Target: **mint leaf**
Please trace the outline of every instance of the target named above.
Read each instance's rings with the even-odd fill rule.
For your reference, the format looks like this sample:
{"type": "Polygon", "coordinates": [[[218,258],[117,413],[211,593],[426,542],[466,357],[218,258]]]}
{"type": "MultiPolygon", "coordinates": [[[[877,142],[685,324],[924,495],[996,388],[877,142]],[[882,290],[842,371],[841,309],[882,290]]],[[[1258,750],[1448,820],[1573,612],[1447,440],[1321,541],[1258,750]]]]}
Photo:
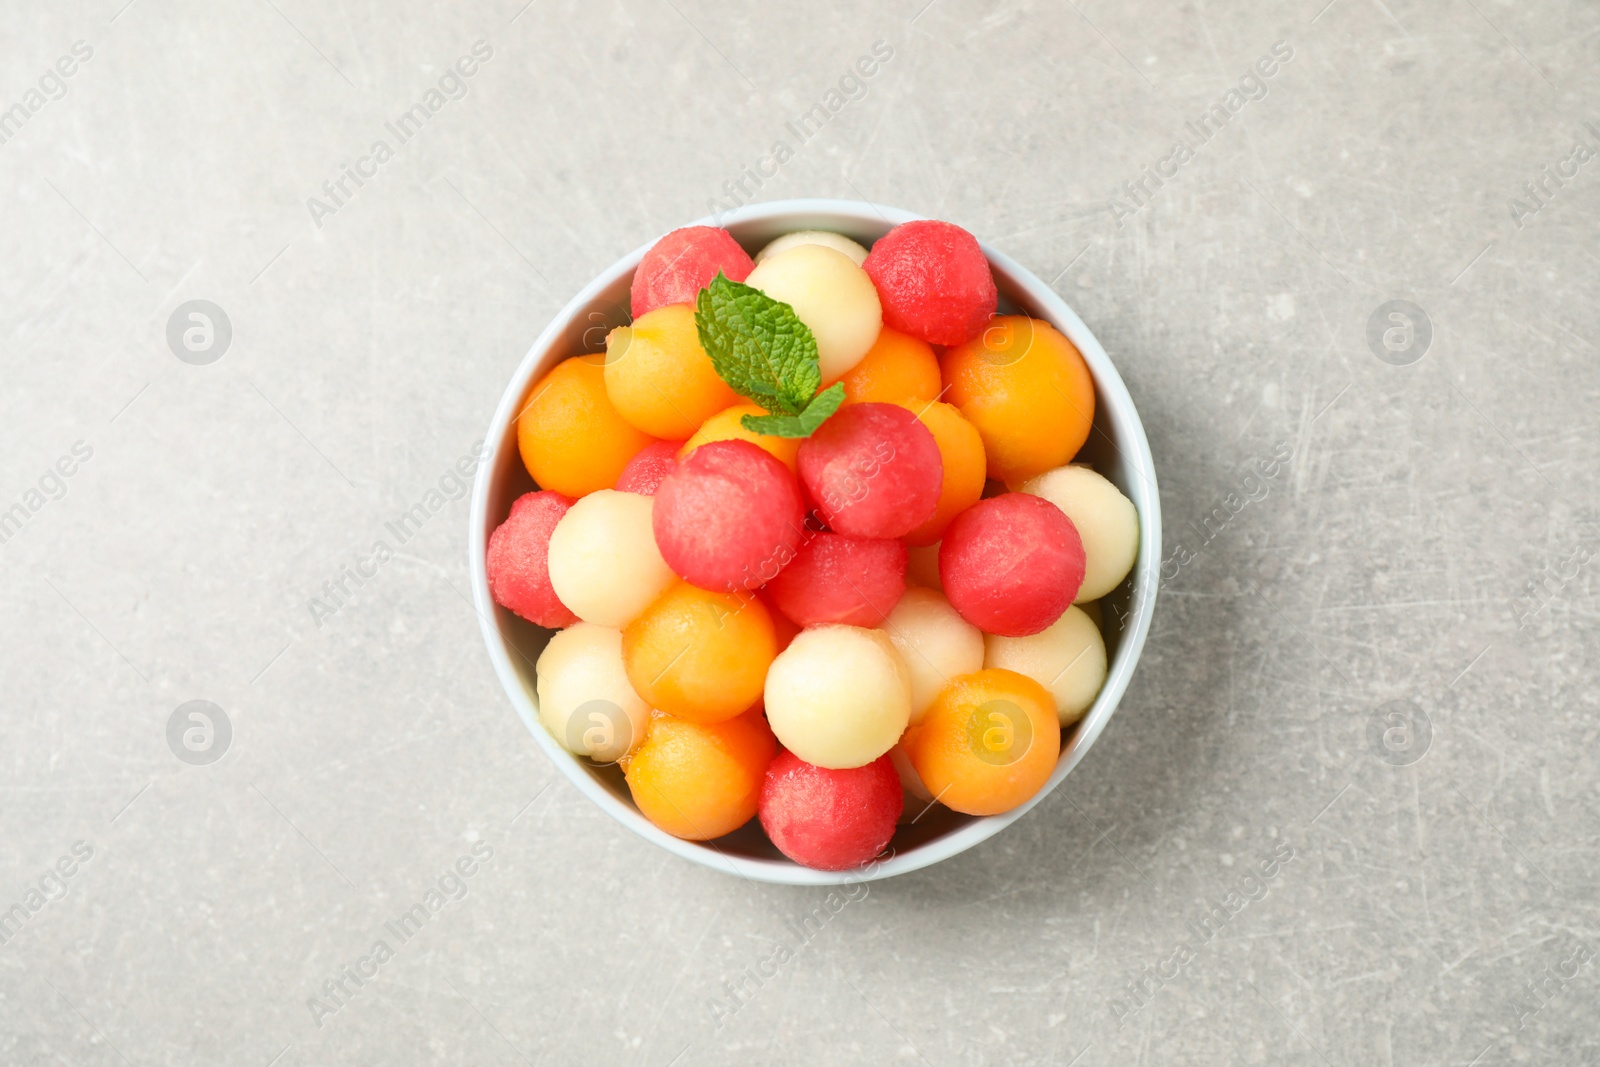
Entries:
{"type": "MultiPolygon", "coordinates": [[[[790,306],[720,273],[698,294],[695,317],[699,339],[720,377],[736,392],[776,414],[800,417],[812,402],[821,381],[815,337],[790,306]]],[[[784,436],[809,436],[809,431],[784,436]]]]}
{"type": "Polygon", "coordinates": [[[845,391],[842,383],[836,383],[817,395],[799,415],[780,414],[776,415],[744,415],[741,421],[744,427],[753,432],[770,436],[790,438],[805,438],[814,433],[840,406],[845,398],[845,391]]]}

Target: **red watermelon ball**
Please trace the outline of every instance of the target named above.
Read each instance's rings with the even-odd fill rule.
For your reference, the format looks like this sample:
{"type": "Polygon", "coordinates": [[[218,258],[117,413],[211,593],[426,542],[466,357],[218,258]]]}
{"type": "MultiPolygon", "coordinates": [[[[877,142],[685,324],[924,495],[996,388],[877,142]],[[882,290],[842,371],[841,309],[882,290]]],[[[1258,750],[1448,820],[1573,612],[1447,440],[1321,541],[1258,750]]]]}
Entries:
{"type": "Polygon", "coordinates": [[[677,467],[677,451],[683,446],[681,442],[659,441],[640,450],[626,465],[620,475],[614,488],[619,491],[648,496],[654,496],[663,479],[677,467]]]}
{"type": "Polygon", "coordinates": [[[904,806],[900,781],[888,754],[856,769],[825,769],[806,762],[785,749],[768,767],[759,798],[759,817],[764,830],[779,850],[793,861],[819,870],[842,871],[859,867],[880,855],[891,839],[904,806]]]}
{"type": "Polygon", "coordinates": [[[907,535],[932,517],[938,505],[943,477],[943,461],[933,434],[905,407],[882,403],[862,403],[843,407],[800,445],[797,457],[798,472],[823,521],[836,532],[858,537],[893,538],[907,535]]]}
{"type": "Polygon", "coordinates": [[[515,501],[506,520],[495,529],[489,540],[486,563],[491,593],[496,603],[535,624],[552,629],[563,628],[577,622],[577,616],[560,601],[550,582],[547,560],[550,537],[557,523],[574,503],[574,499],[553,491],[545,490],[524,494],[515,501]]]}
{"type": "Polygon", "coordinates": [[[691,226],[672,231],[657,241],[645,254],[633,278],[631,293],[631,311],[635,319],[662,306],[695,302],[699,291],[709,285],[719,271],[734,281],[744,281],[754,267],[754,262],[726,229],[703,226],[691,226]]]}
{"type": "Polygon", "coordinates": [[[760,588],[794,557],[805,529],[805,501],[798,482],[786,466],[758,446],[743,440],[721,440],[697,447],[662,481],[655,495],[652,522],[656,543],[667,565],[686,581],[705,589],[718,592],[760,588]]]}
{"type": "Polygon", "coordinates": [[[1074,600],[1085,575],[1085,554],[1078,530],[1060,508],[1030,494],[1008,493],[979,501],[956,517],[944,534],[939,547],[939,574],[945,596],[961,616],[984,632],[1007,637],[1021,637],[1039,633],[1058,620],[1074,600]]]}
{"type": "Polygon", "coordinates": [[[968,231],[945,221],[921,220],[900,224],[874,244],[863,266],[878,290],[885,324],[929,343],[950,346],[961,345],[979,333],[996,312],[998,295],[991,269],[976,239],[968,231]]]}
{"type": "Polygon", "coordinates": [[[813,533],[799,548],[794,559],[767,585],[766,591],[782,613],[801,626],[838,623],[867,628],[879,626],[904,594],[908,554],[906,547],[900,540],[885,538],[861,538],[830,532],[813,533]]]}

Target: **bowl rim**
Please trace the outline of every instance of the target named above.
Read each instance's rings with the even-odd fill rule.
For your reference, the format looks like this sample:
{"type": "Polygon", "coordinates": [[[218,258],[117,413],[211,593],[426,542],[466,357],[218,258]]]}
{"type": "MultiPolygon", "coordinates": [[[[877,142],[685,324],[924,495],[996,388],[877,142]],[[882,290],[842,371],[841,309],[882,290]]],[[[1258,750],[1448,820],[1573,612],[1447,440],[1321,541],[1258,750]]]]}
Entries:
{"type": "MultiPolygon", "coordinates": [[[[1048,796],[1080,762],[1104,728],[1125,693],[1148,636],[1158,587],[1161,534],[1159,494],[1151,449],[1135,405],[1119,373],[1093,332],[1050,286],[1014,260],[981,241],[980,246],[995,272],[1005,274],[1043,317],[1071,340],[1088,364],[1097,392],[1097,404],[1109,408],[1125,447],[1110,443],[1145,487],[1128,494],[1138,504],[1140,543],[1133,569],[1127,622],[1104,684],[1044,786],[1024,804],[998,815],[977,817],[953,831],[899,854],[891,853],[853,872],[818,871],[787,861],[728,855],[713,843],[684,841],[664,832],[598,782],[577,756],[567,751],[539,724],[536,704],[514,666],[508,640],[500,632],[487,579],[486,552],[491,523],[487,511],[496,449],[513,436],[516,409],[546,355],[564,338],[573,321],[602,293],[634,271],[654,239],[618,259],[572,297],[538,335],[507,384],[484,439],[486,452],[475,477],[469,516],[468,549],[473,601],[489,656],[502,686],[537,745],[569,782],[604,812],[641,837],[683,859],[748,880],[789,885],[835,885],[886,878],[919,870],[963,852],[1005,829],[1048,796]]],[[[752,203],[684,224],[727,227],[799,216],[807,221],[791,228],[828,228],[828,219],[844,229],[856,224],[893,226],[928,217],[868,201],[816,198],[752,203]]]]}

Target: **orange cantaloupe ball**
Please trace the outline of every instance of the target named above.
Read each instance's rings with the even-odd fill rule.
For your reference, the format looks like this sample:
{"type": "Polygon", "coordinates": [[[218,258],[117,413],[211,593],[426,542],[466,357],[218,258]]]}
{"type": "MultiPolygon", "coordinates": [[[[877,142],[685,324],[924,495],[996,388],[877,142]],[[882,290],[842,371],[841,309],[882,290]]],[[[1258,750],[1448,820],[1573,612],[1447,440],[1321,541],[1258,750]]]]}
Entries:
{"type": "Polygon", "coordinates": [[[678,453],[680,462],[701,445],[720,440],[744,440],[756,445],[783,463],[792,471],[796,471],[798,450],[802,439],[780,437],[758,434],[744,427],[741,421],[746,414],[759,416],[769,414],[764,408],[751,404],[739,404],[724,409],[709,417],[688,439],[678,453]]]}
{"type": "Polygon", "coordinates": [[[1041,683],[1053,695],[1061,725],[1066,726],[1078,721],[1093,704],[1105,682],[1108,666],[1106,645],[1095,620],[1080,607],[1069,608],[1057,621],[1038,634],[1014,638],[989,634],[984,637],[984,666],[1016,671],[1041,683]]]}
{"type": "Polygon", "coordinates": [[[761,699],[769,666],[778,652],[777,638],[770,614],[759,598],[746,594],[712,592],[681,581],[668,588],[623,630],[622,661],[633,688],[652,707],[689,721],[705,723],[720,722],[740,714],[761,699]]]}
{"type": "Polygon", "coordinates": [[[656,440],[622,418],[607,395],[604,378],[604,354],[597,353],[565,359],[536,383],[517,418],[518,449],[527,470],[539,487],[576,498],[613,486],[630,458],[656,440]]]}
{"type": "Polygon", "coordinates": [[[917,414],[918,419],[933,435],[943,463],[943,478],[938,503],[933,516],[905,537],[908,545],[920,547],[936,543],[953,520],[982,497],[986,479],[986,455],[981,434],[952,404],[936,402],[901,404],[917,414]]]}
{"type": "Polygon", "coordinates": [[[693,723],[656,711],[651,717],[646,738],[629,760],[624,774],[635,804],[650,822],[671,835],[688,840],[709,840],[733,832],[756,815],[764,773],[777,752],[777,743],[760,710],[752,709],[734,718],[714,724],[693,723]]]}
{"type": "Polygon", "coordinates": [[[988,668],[952,679],[936,697],[917,725],[910,728],[901,742],[925,788],[950,809],[972,815],[992,815],[1011,810],[1033,797],[1045,784],[1055,769],[1060,749],[1060,726],[1055,699],[1039,681],[1008,669],[988,668]]]}
{"type": "Polygon", "coordinates": [[[1094,384],[1086,363],[1072,342],[1047,322],[1022,316],[996,316],[977,337],[946,352],[941,361],[946,397],[978,430],[984,444],[989,476],[1003,482],[1016,482],[1064,465],[1082,448],[1090,433],[1095,410],[1094,384]]]}
{"type": "Polygon", "coordinates": [[[938,361],[931,346],[925,342],[885,326],[862,360],[839,380],[845,388],[845,404],[872,402],[900,403],[912,406],[935,400],[943,389],[938,361]]]}
{"type": "Polygon", "coordinates": [[[685,440],[712,414],[739,402],[739,396],[720,378],[698,337],[693,306],[684,303],[658,307],[635,320],[632,325],[615,328],[608,336],[604,378],[608,395],[619,414],[636,428],[659,439],[685,440]]]}

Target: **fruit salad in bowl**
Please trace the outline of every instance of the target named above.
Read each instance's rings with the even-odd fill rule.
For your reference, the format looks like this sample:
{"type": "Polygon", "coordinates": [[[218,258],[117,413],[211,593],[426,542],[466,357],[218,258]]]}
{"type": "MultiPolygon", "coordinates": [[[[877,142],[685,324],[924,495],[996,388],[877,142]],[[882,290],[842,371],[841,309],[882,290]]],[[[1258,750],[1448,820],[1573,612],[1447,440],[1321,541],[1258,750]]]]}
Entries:
{"type": "Polygon", "coordinates": [[[894,875],[945,859],[996,833],[1054,789],[1089,748],[1125,690],[1149,627],[1159,561],[1159,505],[1149,448],[1130,396],[1100,344],[1050,287],[957,225],[854,202],[793,201],[758,205],[673,231],[624,258],[580,292],[538,339],[510,383],[486,438],[493,452],[475,482],[470,543],[474,596],[493,664],[530,732],[570,781],[617,821],[685,858],[752,879],[815,885],[894,875]]]}

